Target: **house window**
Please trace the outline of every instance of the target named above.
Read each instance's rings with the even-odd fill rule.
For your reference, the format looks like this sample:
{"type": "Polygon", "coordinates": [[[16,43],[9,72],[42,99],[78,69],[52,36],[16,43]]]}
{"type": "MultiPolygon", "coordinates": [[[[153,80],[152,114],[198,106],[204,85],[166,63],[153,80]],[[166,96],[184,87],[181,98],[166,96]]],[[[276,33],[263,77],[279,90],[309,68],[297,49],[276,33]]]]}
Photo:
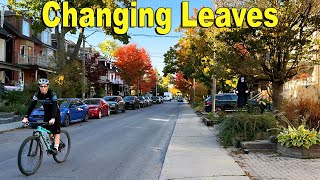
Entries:
{"type": "Polygon", "coordinates": [[[23,19],[22,28],[22,34],[28,37],[30,37],[30,31],[29,22],[28,22],[24,20],[23,19]]]}
{"type": "Polygon", "coordinates": [[[22,45],[20,47],[20,55],[25,55],[25,47],[26,46],[22,45]]]}
{"type": "Polygon", "coordinates": [[[46,44],[50,45],[50,40],[51,42],[50,37],[51,39],[50,32],[46,31],[43,31],[41,37],[41,41],[46,44]]]}

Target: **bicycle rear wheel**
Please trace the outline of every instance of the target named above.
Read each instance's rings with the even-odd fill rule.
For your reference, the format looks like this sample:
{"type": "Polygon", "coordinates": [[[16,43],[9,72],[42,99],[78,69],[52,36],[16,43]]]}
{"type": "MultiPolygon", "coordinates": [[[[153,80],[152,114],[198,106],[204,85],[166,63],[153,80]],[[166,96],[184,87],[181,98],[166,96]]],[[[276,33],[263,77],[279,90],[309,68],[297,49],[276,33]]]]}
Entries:
{"type": "Polygon", "coordinates": [[[34,136],[30,136],[24,140],[20,147],[18,154],[18,166],[21,173],[27,176],[34,174],[38,169],[40,166],[43,157],[42,144],[39,137],[34,136]]]}
{"type": "Polygon", "coordinates": [[[58,154],[54,155],[53,156],[54,160],[58,163],[64,162],[67,158],[69,154],[71,145],[70,136],[68,132],[64,130],[61,130],[60,133],[60,142],[58,150],[58,154]]]}

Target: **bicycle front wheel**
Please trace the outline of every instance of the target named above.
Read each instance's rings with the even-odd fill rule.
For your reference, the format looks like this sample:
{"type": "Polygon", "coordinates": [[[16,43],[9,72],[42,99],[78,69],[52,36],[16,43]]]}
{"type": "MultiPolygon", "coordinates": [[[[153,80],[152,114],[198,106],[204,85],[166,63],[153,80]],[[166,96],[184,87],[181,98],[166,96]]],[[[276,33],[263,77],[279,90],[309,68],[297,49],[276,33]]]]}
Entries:
{"type": "Polygon", "coordinates": [[[54,155],[53,156],[54,160],[58,163],[64,162],[67,158],[69,154],[71,145],[70,136],[68,132],[64,130],[61,130],[60,133],[60,142],[58,150],[58,154],[54,155]]]}
{"type": "Polygon", "coordinates": [[[43,157],[42,144],[39,137],[33,136],[29,136],[31,137],[26,138],[21,145],[18,154],[18,166],[21,173],[27,176],[34,174],[38,169],[40,166],[43,157]]]}

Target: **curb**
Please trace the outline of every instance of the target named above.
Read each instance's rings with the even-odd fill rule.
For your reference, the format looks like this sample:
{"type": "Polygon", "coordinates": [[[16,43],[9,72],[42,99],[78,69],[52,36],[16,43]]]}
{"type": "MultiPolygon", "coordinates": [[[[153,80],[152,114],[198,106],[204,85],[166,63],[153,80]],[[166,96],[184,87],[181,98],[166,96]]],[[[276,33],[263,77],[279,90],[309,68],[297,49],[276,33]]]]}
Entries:
{"type": "Polygon", "coordinates": [[[4,133],[9,131],[17,129],[22,128],[24,127],[22,123],[20,122],[22,121],[16,121],[18,122],[13,122],[4,124],[0,124],[0,133],[4,133]]]}
{"type": "Polygon", "coordinates": [[[203,117],[201,117],[202,120],[206,126],[214,126],[215,122],[216,121],[212,121],[207,118],[203,117]]]}

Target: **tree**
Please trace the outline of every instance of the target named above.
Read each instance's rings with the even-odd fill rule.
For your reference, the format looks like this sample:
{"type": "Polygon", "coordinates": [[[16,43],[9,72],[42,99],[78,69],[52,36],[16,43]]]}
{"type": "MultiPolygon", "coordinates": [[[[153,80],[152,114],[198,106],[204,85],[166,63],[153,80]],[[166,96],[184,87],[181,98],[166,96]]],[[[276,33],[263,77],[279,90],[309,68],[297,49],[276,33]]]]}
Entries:
{"type": "Polygon", "coordinates": [[[144,93],[150,92],[153,87],[155,87],[157,78],[156,75],[156,73],[154,69],[150,70],[152,71],[147,72],[145,76],[143,78],[140,84],[140,88],[139,88],[143,94],[144,93]]]}
{"type": "Polygon", "coordinates": [[[104,87],[104,83],[102,83],[100,82],[100,78],[101,76],[105,76],[107,73],[107,68],[103,65],[98,63],[97,59],[99,56],[99,54],[97,53],[92,57],[86,61],[86,72],[87,76],[86,76],[91,84],[95,89],[99,89],[104,87]]]}
{"type": "MultiPolygon", "coordinates": [[[[144,82],[142,80],[144,75],[152,69],[150,58],[148,54],[144,48],[139,48],[134,44],[131,44],[127,45],[121,46],[115,51],[114,56],[116,60],[114,62],[119,71],[120,72],[118,72],[120,76],[129,86],[133,86],[134,85],[138,88],[141,83],[144,82]]],[[[139,89],[136,90],[139,91],[139,89]]]]}
{"type": "Polygon", "coordinates": [[[274,0],[267,1],[263,0],[255,1],[251,0],[240,5],[247,8],[253,7],[257,7],[262,10],[268,7],[276,7],[278,11],[276,15],[279,22],[277,26],[273,28],[269,28],[261,26],[257,28],[245,26],[241,28],[233,28],[230,32],[225,32],[219,35],[219,40],[225,43],[219,54],[219,58],[223,64],[237,73],[251,76],[257,79],[272,82],[272,98],[274,109],[280,109],[282,102],[282,92],[284,83],[288,81],[301,72],[303,66],[311,65],[314,63],[311,57],[313,53],[311,48],[315,42],[312,37],[315,31],[319,30],[320,22],[320,8],[319,1],[313,0],[278,1],[274,0]]]}
{"type": "MultiPolygon", "coordinates": [[[[32,0],[9,0],[8,2],[10,11],[11,10],[17,11],[17,14],[22,15],[29,18],[33,21],[32,28],[36,33],[43,31],[46,27],[42,20],[42,14],[41,12],[44,5],[49,1],[45,0],[36,1],[32,0]]],[[[61,61],[58,64],[61,70],[65,64],[67,57],[65,49],[65,35],[69,32],[75,34],[77,30],[79,30],[79,34],[75,49],[70,58],[71,60],[75,60],[77,58],[84,35],[85,28],[79,27],[75,28],[71,27],[61,27],[61,21],[59,26],[54,27],[55,34],[57,41],[57,46],[58,50],[57,55],[57,59],[61,61]]],[[[118,7],[128,7],[130,2],[129,0],[90,0],[86,1],[80,0],[69,1],[69,8],[75,8],[79,12],[83,8],[92,8],[94,9],[99,7],[104,8],[108,8],[112,11],[118,7]]],[[[103,28],[106,35],[110,35],[124,43],[128,43],[130,37],[126,34],[122,35],[115,34],[112,28],[103,28]]],[[[55,16],[61,16],[62,12],[62,8],[58,11],[54,12],[55,16]]],[[[57,0],[57,3],[61,6],[64,1],[60,0],[57,0]]],[[[78,20],[84,16],[78,13],[77,20],[78,20]]]]}
{"type": "MultiPolygon", "coordinates": [[[[181,27],[176,30],[183,33],[177,44],[172,47],[164,54],[164,58],[165,66],[163,71],[164,75],[169,74],[174,74],[178,72],[181,72],[186,80],[192,79],[194,78],[198,81],[204,83],[208,87],[212,87],[212,75],[214,75],[219,81],[233,79],[234,75],[230,70],[221,65],[214,55],[219,47],[221,43],[217,42],[215,36],[221,31],[225,31],[225,29],[218,29],[214,27],[208,28],[197,27],[195,28],[181,28],[181,27]]],[[[198,9],[194,9],[194,16],[190,17],[190,19],[195,19],[198,13],[198,9]]],[[[220,89],[228,89],[224,87],[220,87],[220,89]]],[[[224,85],[223,83],[216,85],[224,85]]]]}
{"type": "Polygon", "coordinates": [[[106,58],[110,61],[114,58],[114,53],[119,46],[117,42],[116,41],[107,39],[103,42],[98,44],[98,46],[100,49],[100,50],[106,58]]]}
{"type": "Polygon", "coordinates": [[[58,96],[63,98],[76,97],[81,95],[81,84],[77,82],[81,82],[81,77],[79,73],[80,72],[81,66],[80,62],[76,61],[71,61],[73,62],[68,63],[68,66],[64,66],[60,72],[56,74],[49,74],[49,77],[51,84],[50,86],[52,86],[56,92],[58,96]]]}

